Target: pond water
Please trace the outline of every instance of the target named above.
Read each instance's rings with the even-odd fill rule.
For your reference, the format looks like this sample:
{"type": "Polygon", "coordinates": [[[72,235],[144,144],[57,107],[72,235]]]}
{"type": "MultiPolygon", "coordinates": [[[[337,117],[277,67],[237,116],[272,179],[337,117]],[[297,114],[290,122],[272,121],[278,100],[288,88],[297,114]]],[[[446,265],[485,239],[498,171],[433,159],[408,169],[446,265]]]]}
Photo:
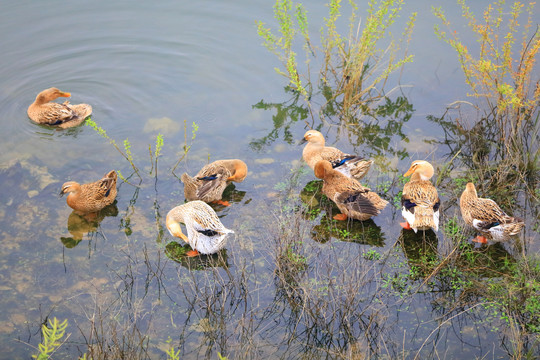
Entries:
{"type": "MultiPolygon", "coordinates": [[[[317,212],[322,201],[312,172],[301,161],[302,146],[297,145],[307,128],[304,121],[290,121],[292,95],[284,90],[285,80],[273,71],[280,62],[262,46],[254,22],[259,19],[275,28],[271,1],[177,1],[143,2],[101,1],[88,2],[32,1],[3,2],[0,14],[1,47],[0,68],[0,185],[0,291],[0,330],[1,359],[28,359],[41,340],[41,324],[54,317],[68,320],[67,340],[54,355],[54,359],[73,359],[91,350],[97,359],[112,348],[110,358],[165,358],[168,348],[180,349],[181,359],[230,357],[235,358],[507,358],[511,352],[507,324],[471,299],[470,307],[454,307],[443,294],[449,288],[421,287],[428,273],[407,277],[411,268],[427,260],[447,256],[454,246],[441,232],[418,237],[401,231],[399,210],[392,204],[371,221],[335,224],[325,211],[317,212]],[[194,174],[210,160],[239,157],[249,165],[247,180],[230,188],[226,196],[233,206],[215,208],[224,224],[235,231],[221,255],[191,259],[176,254],[175,241],[164,228],[165,215],[173,207],[184,202],[183,186],[170,170],[182,156],[186,136],[191,149],[174,172],[194,174]],[[93,220],[74,214],[58,194],[63,181],[91,182],[114,168],[129,177],[132,167],[111,144],[89,126],[60,130],[34,124],[25,113],[39,91],[52,86],[72,93],[71,102],[92,104],[92,118],[120,147],[127,138],[143,179],[129,178],[137,187],[119,181],[117,201],[93,220]],[[301,261],[297,268],[288,268],[279,256],[280,246],[289,239],[301,261]],[[155,148],[157,133],[163,134],[164,143],[155,176],[147,147],[155,148]],[[199,127],[192,141],[193,122],[199,127]],[[284,120],[288,127],[274,126],[284,120]],[[304,204],[309,212],[297,211],[304,204]]],[[[322,130],[331,145],[377,159],[375,167],[365,180],[373,189],[384,190],[389,201],[402,189],[394,180],[408,169],[412,159],[428,159],[438,168],[449,148],[437,144],[446,133],[426,116],[440,116],[451,102],[465,99],[468,90],[454,52],[432,33],[437,20],[423,2],[413,1],[404,6],[404,13],[419,12],[409,52],[416,56],[399,79],[403,94],[414,107],[360,135],[324,121],[322,130]]],[[[496,244],[481,252],[494,261],[486,267],[485,278],[494,277],[500,263],[512,261],[513,245],[496,244]]],[[[328,11],[321,0],[307,6],[311,32],[317,34],[328,11]]],[[[446,219],[458,214],[456,194],[441,192],[446,219]]],[[[528,253],[539,253],[538,233],[529,229],[523,236],[528,253]]],[[[440,1],[450,18],[461,24],[458,6],[440,1]]],[[[472,10],[480,10],[490,2],[476,1],[472,10]]],[[[526,211],[514,210],[532,225],[526,211]]],[[[537,346],[531,352],[540,357],[537,346]]]]}

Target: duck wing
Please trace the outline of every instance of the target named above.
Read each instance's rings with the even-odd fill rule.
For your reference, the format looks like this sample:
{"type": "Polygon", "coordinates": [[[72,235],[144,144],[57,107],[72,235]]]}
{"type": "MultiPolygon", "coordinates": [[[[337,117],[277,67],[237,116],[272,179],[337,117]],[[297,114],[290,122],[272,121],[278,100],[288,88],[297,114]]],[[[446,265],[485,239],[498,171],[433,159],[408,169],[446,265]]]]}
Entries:
{"type": "Polygon", "coordinates": [[[367,196],[369,190],[366,189],[362,190],[340,192],[336,193],[335,197],[335,201],[340,203],[346,206],[350,210],[360,213],[372,216],[378,215],[379,211],[372,202],[367,196]]]}
{"type": "Polygon", "coordinates": [[[41,114],[39,123],[44,123],[50,125],[59,125],[77,118],[77,114],[68,106],[70,105],[55,103],[48,103],[43,105],[44,108],[41,114]]]}
{"type": "Polygon", "coordinates": [[[440,206],[440,200],[436,189],[430,181],[411,181],[404,185],[402,196],[401,203],[404,208],[414,214],[414,208],[419,205],[425,207],[431,207],[436,212],[440,206]]]}
{"type": "Polygon", "coordinates": [[[231,175],[230,171],[223,167],[217,167],[204,170],[204,168],[198,173],[196,178],[199,182],[199,186],[197,190],[197,196],[199,199],[204,197],[212,193],[215,193],[217,197],[220,197],[227,185],[227,180],[231,175]]]}

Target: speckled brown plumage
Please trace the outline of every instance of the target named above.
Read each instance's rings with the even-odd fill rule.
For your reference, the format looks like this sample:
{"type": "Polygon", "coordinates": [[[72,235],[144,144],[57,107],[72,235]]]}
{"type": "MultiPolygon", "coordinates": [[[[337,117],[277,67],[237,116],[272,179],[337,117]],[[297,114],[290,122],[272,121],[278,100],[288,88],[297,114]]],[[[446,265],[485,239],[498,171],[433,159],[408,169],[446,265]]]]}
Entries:
{"type": "Polygon", "coordinates": [[[68,193],[66,201],[69,206],[78,212],[84,214],[98,211],[108,205],[112,204],[116,197],[117,193],[116,185],[117,181],[117,173],[113,170],[104,176],[101,180],[91,183],[80,185],[79,183],[71,181],[63,184],[60,194],[61,195],[68,193]]]}
{"type": "Polygon", "coordinates": [[[62,128],[66,128],[76,126],[82,123],[92,112],[91,106],[86,104],[72,105],[67,100],[63,104],[51,102],[59,97],[71,97],[70,93],[60,91],[59,89],[53,87],[40,92],[33,103],[29,107],[27,112],[30,119],[40,124],[51,125],[56,125],[62,128]]]}
{"type": "Polygon", "coordinates": [[[191,177],[186,173],[182,174],[181,179],[184,184],[184,193],[185,197],[188,201],[199,200],[206,202],[212,202],[221,200],[223,192],[227,186],[231,181],[238,182],[242,182],[247,175],[247,166],[243,161],[236,159],[230,160],[219,160],[211,163],[205,166],[199,171],[195,177],[191,177]]]}
{"type": "MultiPolygon", "coordinates": [[[[388,203],[377,194],[369,190],[371,189],[362,186],[357,180],[348,177],[333,168],[330,162],[323,160],[316,163],[314,171],[316,177],[324,180],[322,191],[328,198],[335,202],[342,214],[349,218],[360,220],[366,220],[379,214],[388,203]]],[[[337,215],[335,219],[344,220],[344,216],[337,215]]]]}
{"type": "Polygon", "coordinates": [[[330,162],[333,168],[338,171],[349,177],[353,177],[358,180],[365,176],[373,163],[373,160],[366,160],[359,156],[347,154],[336,148],[325,146],[325,141],[324,136],[318,131],[314,130],[310,130],[305,133],[304,138],[307,142],[307,143],[303,150],[303,159],[312,170],[318,162],[322,160],[326,160],[330,162]]]}
{"type": "Polygon", "coordinates": [[[465,222],[477,230],[483,235],[494,241],[504,241],[509,240],[510,236],[518,234],[525,225],[523,220],[507,215],[493,200],[484,198],[478,198],[476,189],[473,183],[468,183],[460,198],[460,205],[462,216],[465,222]]]}
{"type": "Polygon", "coordinates": [[[402,215],[407,221],[409,225],[414,231],[432,229],[438,232],[440,201],[437,190],[433,185],[429,179],[433,176],[434,172],[433,166],[426,161],[421,160],[417,160],[412,163],[410,169],[403,175],[406,176],[412,175],[410,181],[404,185],[402,196],[402,215]]]}

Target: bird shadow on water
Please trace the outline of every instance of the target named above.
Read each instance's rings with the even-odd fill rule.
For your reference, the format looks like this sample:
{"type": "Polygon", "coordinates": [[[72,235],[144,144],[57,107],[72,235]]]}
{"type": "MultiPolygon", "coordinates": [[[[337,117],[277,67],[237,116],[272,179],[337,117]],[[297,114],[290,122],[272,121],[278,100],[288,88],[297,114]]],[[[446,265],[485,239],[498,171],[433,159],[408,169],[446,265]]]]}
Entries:
{"type": "Polygon", "coordinates": [[[300,193],[300,198],[305,207],[302,215],[307,220],[314,220],[319,218],[319,222],[312,227],[311,236],[314,241],[321,243],[325,243],[334,238],[341,241],[381,247],[385,246],[385,239],[384,234],[379,226],[371,219],[364,221],[360,221],[349,219],[346,221],[336,221],[331,217],[335,214],[339,214],[340,212],[335,204],[322,194],[321,190],[323,184],[322,180],[312,180],[306,184],[300,193]]]}
{"type": "Polygon", "coordinates": [[[61,237],[60,240],[66,248],[73,248],[81,242],[86,234],[90,234],[98,231],[100,224],[105,217],[116,217],[118,214],[118,209],[116,205],[116,199],[113,204],[109,205],[98,212],[86,214],[80,214],[75,211],[72,211],[67,220],[67,229],[71,236],[67,237],[61,237]]]}
{"type": "Polygon", "coordinates": [[[221,249],[218,253],[207,255],[201,255],[190,257],[186,255],[188,251],[192,250],[191,246],[187,244],[181,244],[175,241],[169,241],[165,247],[165,255],[170,259],[181,265],[189,270],[202,270],[210,268],[215,268],[219,267],[226,268],[229,266],[228,261],[227,249],[221,249]]]}

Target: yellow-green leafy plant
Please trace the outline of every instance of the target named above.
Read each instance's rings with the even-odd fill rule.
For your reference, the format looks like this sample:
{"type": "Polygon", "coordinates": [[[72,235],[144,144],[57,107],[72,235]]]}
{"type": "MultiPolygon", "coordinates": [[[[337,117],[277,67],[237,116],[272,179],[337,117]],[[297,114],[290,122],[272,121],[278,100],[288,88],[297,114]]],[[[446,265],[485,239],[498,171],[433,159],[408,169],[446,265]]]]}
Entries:
{"type": "Polygon", "coordinates": [[[56,317],[54,317],[53,320],[49,319],[49,327],[45,324],[42,325],[42,332],[43,338],[42,342],[38,346],[39,354],[35,355],[32,355],[32,358],[40,360],[46,360],[62,345],[61,341],[65,334],[66,329],[68,324],[67,319],[60,323],[58,321],[56,317]]]}
{"type": "Polygon", "coordinates": [[[164,143],[162,134],[158,133],[157,137],[156,135],[156,140],[155,149],[154,153],[152,152],[151,145],[149,145],[149,152],[152,165],[151,169],[149,173],[152,174],[152,172],[155,168],[155,174],[157,177],[157,166],[158,158],[161,152],[164,143]]]}
{"type": "MultiPolygon", "coordinates": [[[[142,180],[142,178],[137,167],[134,162],[131,151],[131,144],[127,138],[123,142],[124,147],[124,151],[121,150],[114,139],[110,138],[104,129],[100,127],[97,123],[90,119],[87,119],[85,123],[89,126],[93,128],[99,135],[108,140],[110,144],[112,144],[115,148],[130,164],[132,168],[139,178],[142,180]]],[[[119,171],[117,171],[119,177],[124,181],[129,183],[119,171]]]]}
{"type": "Polygon", "coordinates": [[[467,95],[484,100],[479,105],[485,112],[485,118],[497,127],[498,140],[506,149],[502,156],[509,154],[519,157],[530,156],[523,161],[527,164],[536,163],[539,159],[539,132],[538,107],[540,103],[540,74],[535,67],[536,58],[540,48],[540,32],[537,24],[533,22],[535,2],[531,2],[526,5],[518,1],[508,5],[502,0],[489,4],[484,10],[481,16],[474,14],[464,0],[458,0],[464,18],[468,23],[469,28],[476,38],[478,45],[470,49],[460,38],[460,34],[451,28],[451,24],[440,7],[433,8],[433,12],[442,22],[444,29],[436,24],[435,31],[437,35],[455,49],[466,81],[472,91],[467,95]],[[523,14],[525,18],[522,22],[523,14]]]}
{"type": "Polygon", "coordinates": [[[401,44],[408,45],[416,18],[416,13],[411,14],[400,39],[393,39],[390,29],[400,14],[404,0],[369,0],[367,14],[360,22],[359,7],[353,0],[348,0],[351,10],[348,35],[344,36],[339,33],[337,23],[341,15],[342,5],[340,0],[332,0],[328,3],[329,13],[321,30],[321,47],[313,47],[309,33],[306,11],[301,4],[296,5],[290,0],[275,0],[275,17],[279,25],[280,36],[276,35],[261,22],[257,22],[258,33],[264,40],[263,45],[278,56],[287,71],[275,70],[289,79],[289,86],[303,94],[309,106],[312,93],[306,89],[312,89],[310,78],[310,60],[321,54],[322,61],[319,77],[319,83],[324,89],[324,95],[328,102],[337,103],[342,115],[352,115],[359,110],[368,111],[371,103],[382,98],[387,94],[385,88],[389,76],[413,60],[413,56],[406,53],[408,49],[401,44]],[[303,77],[299,75],[296,59],[296,53],[292,50],[293,40],[298,33],[302,36],[306,53],[307,72],[303,77]],[[384,41],[385,47],[380,46],[384,41]]]}
{"type": "Polygon", "coordinates": [[[299,29],[295,28],[292,14],[293,4],[291,0],[276,0],[274,7],[274,15],[279,24],[279,31],[281,36],[274,35],[270,29],[265,27],[263,22],[257,21],[258,34],[264,39],[264,46],[278,57],[285,67],[286,73],[278,68],[274,68],[277,73],[288,78],[291,87],[307,97],[308,95],[298,73],[297,66],[296,53],[292,48],[294,38],[298,31],[303,35],[306,44],[309,44],[309,35],[307,29],[308,24],[305,10],[301,4],[296,5],[294,15],[299,29]]]}
{"type": "MultiPolygon", "coordinates": [[[[142,182],[142,177],[134,161],[133,155],[131,151],[132,145],[127,137],[123,142],[123,150],[117,145],[116,141],[109,136],[106,131],[95,122],[90,119],[86,119],[86,124],[91,127],[101,136],[109,141],[115,148],[130,164],[134,172],[142,182]]],[[[151,164],[150,175],[153,171],[156,177],[157,175],[157,166],[158,158],[161,153],[164,143],[163,135],[160,132],[156,137],[155,149],[153,153],[151,146],[149,144],[149,151],[151,164]]],[[[134,186],[138,186],[129,182],[127,178],[118,170],[116,171],[121,180],[134,186]]]]}
{"type": "Polygon", "coordinates": [[[177,167],[182,160],[186,157],[188,153],[191,148],[196,137],[197,132],[199,128],[197,124],[194,121],[192,124],[192,135],[189,144],[188,143],[187,120],[184,120],[184,140],[183,153],[182,155],[173,167],[171,171],[173,175],[177,177],[175,173],[174,172],[177,167]]]}
{"type": "Polygon", "coordinates": [[[399,40],[394,39],[391,35],[390,28],[395,22],[401,12],[404,0],[369,0],[367,14],[361,22],[357,4],[353,0],[349,1],[351,8],[351,14],[349,20],[349,33],[347,37],[340,35],[337,30],[336,22],[341,15],[341,0],[331,0],[328,5],[330,9],[329,17],[325,19],[325,29],[323,29],[322,45],[325,58],[324,65],[321,71],[321,77],[325,85],[333,89],[333,99],[342,99],[344,112],[362,107],[385,96],[386,83],[390,74],[399,70],[407,63],[413,61],[413,56],[407,53],[407,47],[402,48],[402,44],[408,45],[414,26],[417,12],[411,14],[399,40]],[[386,41],[386,47],[380,48],[381,41],[386,41]]]}

